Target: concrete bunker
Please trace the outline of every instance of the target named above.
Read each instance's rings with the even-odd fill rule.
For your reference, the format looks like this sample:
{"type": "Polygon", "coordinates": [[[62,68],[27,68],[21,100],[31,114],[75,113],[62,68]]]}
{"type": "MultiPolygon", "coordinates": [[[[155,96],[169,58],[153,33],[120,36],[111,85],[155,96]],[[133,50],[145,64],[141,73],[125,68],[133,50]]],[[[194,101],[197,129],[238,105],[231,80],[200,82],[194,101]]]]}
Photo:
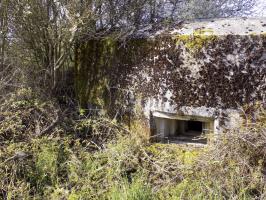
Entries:
{"type": "Polygon", "coordinates": [[[125,115],[125,121],[130,121],[128,113],[136,114],[142,118],[150,132],[151,140],[179,143],[180,142],[205,142],[201,138],[207,133],[222,134],[229,130],[237,129],[242,123],[242,108],[246,106],[253,106],[255,102],[265,103],[266,97],[266,64],[265,49],[266,39],[265,35],[266,31],[265,23],[266,18],[232,18],[226,19],[199,20],[192,22],[185,22],[177,27],[163,28],[159,30],[148,29],[130,37],[127,42],[116,40],[106,40],[81,42],[76,52],[75,79],[77,94],[81,107],[87,108],[91,104],[99,105],[99,107],[106,108],[112,117],[121,112],[120,116],[125,115]],[[129,99],[128,94],[119,91],[130,91],[133,95],[133,102],[129,99]],[[118,88],[119,92],[106,90],[106,88],[118,88]],[[90,51],[96,46],[99,51],[90,51]],[[95,78],[95,71],[99,72],[95,78]]]}
{"type": "Polygon", "coordinates": [[[158,142],[177,143],[183,142],[188,143],[207,143],[206,134],[210,133],[214,133],[214,118],[192,115],[187,115],[175,114],[155,111],[153,114],[154,123],[155,127],[154,136],[158,142]]]}

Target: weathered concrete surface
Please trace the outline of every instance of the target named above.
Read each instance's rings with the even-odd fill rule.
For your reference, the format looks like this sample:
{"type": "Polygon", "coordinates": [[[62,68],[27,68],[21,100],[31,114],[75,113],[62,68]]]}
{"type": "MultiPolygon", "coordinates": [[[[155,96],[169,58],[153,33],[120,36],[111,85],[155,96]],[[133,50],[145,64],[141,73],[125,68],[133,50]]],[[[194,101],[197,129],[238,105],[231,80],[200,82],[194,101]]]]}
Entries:
{"type": "MultiPolygon", "coordinates": [[[[265,18],[226,18],[222,19],[204,20],[199,20],[189,23],[184,23],[181,29],[179,28],[180,29],[171,30],[171,34],[181,34],[188,35],[193,34],[194,31],[198,29],[203,29],[212,30],[212,34],[217,35],[244,35],[257,34],[257,35],[261,34],[266,33],[266,22],[265,18]]],[[[206,34],[211,34],[207,32],[206,34]]]]}
{"type": "MultiPolygon", "coordinates": [[[[259,101],[266,103],[266,18],[249,19],[239,18],[234,18],[230,19],[224,19],[204,20],[188,23],[184,23],[177,28],[165,29],[149,35],[149,38],[132,39],[124,43],[117,42],[115,51],[112,48],[112,58],[109,59],[108,70],[104,74],[109,86],[115,88],[119,88],[127,91],[131,89],[148,119],[154,111],[169,113],[181,113],[184,115],[210,117],[215,119],[215,132],[221,132],[227,128],[232,128],[236,126],[240,120],[239,108],[246,105],[252,105],[259,101]]],[[[85,66],[78,66],[81,68],[85,66]]]]}
{"type": "MultiPolygon", "coordinates": [[[[241,123],[240,113],[238,109],[242,106],[253,104],[257,101],[265,102],[266,82],[266,18],[254,19],[240,19],[235,18],[231,19],[204,20],[186,24],[181,28],[175,30],[171,30],[170,35],[178,38],[176,47],[179,51],[176,55],[182,63],[176,64],[175,59],[167,49],[163,41],[160,49],[164,54],[155,55],[153,59],[159,63],[163,56],[169,65],[162,64],[165,71],[161,71],[165,76],[160,80],[159,98],[149,97],[145,104],[145,112],[147,117],[149,112],[160,111],[167,113],[182,113],[183,115],[194,116],[210,117],[214,118],[214,132],[218,133],[228,128],[235,128],[241,123]],[[172,64],[172,68],[167,67],[172,64]],[[203,44],[200,43],[202,38],[203,44]],[[210,36],[209,38],[204,36],[210,36]]],[[[147,82],[151,84],[151,79],[156,75],[146,72],[144,76],[149,77],[147,82]]],[[[171,46],[168,42],[168,50],[171,46]]],[[[154,62],[154,66],[156,69],[156,62],[154,62]]]]}

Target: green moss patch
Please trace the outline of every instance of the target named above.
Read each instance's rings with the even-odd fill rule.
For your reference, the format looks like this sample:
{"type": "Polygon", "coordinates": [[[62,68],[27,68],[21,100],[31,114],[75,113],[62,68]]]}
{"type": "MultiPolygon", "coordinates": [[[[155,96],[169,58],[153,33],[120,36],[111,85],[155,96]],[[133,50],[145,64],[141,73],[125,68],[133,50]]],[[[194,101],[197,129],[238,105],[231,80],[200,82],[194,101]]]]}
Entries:
{"type": "Polygon", "coordinates": [[[204,47],[216,40],[217,40],[218,36],[216,35],[214,35],[213,31],[210,29],[200,29],[195,31],[190,35],[178,35],[174,37],[174,41],[175,40],[177,45],[182,44],[184,44],[187,49],[193,52],[197,52],[201,50],[204,47]]]}

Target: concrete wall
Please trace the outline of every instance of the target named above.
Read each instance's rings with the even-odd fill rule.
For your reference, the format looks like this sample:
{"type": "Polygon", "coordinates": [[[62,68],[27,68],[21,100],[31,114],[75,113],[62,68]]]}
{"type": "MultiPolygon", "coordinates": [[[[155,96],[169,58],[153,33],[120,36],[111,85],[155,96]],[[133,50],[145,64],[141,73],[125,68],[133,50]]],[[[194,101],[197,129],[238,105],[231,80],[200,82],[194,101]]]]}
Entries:
{"type": "Polygon", "coordinates": [[[178,38],[174,43],[164,38],[154,38],[155,41],[160,41],[154,48],[155,50],[144,59],[143,62],[135,66],[138,71],[133,76],[135,80],[142,80],[139,82],[132,81],[134,84],[132,88],[138,93],[142,93],[145,100],[143,104],[145,114],[148,118],[150,112],[154,113],[159,111],[171,114],[192,115],[202,117],[214,118],[214,133],[221,133],[227,129],[238,128],[242,121],[241,114],[241,108],[248,105],[250,106],[258,102],[266,103],[266,21],[263,17],[262,19],[231,19],[204,21],[184,25],[183,28],[171,31],[172,37],[178,38]]]}
{"type": "MultiPolygon", "coordinates": [[[[111,49],[112,54],[105,55],[104,58],[111,56],[108,60],[108,67],[102,67],[105,72],[101,73],[105,83],[110,87],[117,88],[127,91],[132,91],[137,101],[136,106],[141,109],[148,120],[155,111],[168,113],[213,118],[215,132],[221,132],[225,129],[237,127],[241,119],[240,107],[248,105],[253,105],[257,102],[266,103],[266,18],[249,19],[241,18],[225,19],[204,20],[185,23],[178,27],[149,33],[147,37],[132,38],[125,42],[117,42],[111,49]]],[[[115,104],[116,100],[112,99],[111,108],[116,108],[115,104]]],[[[113,93],[112,97],[122,97],[113,93]]],[[[82,69],[83,65],[76,68],[82,69]]]]}

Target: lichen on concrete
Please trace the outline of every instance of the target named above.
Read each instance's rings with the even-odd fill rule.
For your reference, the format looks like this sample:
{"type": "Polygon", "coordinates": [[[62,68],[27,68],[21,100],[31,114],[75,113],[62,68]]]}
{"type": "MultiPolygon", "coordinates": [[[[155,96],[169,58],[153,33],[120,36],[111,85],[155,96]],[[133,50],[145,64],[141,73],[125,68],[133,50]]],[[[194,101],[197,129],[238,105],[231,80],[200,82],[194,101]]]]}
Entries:
{"type": "Polygon", "coordinates": [[[212,42],[214,42],[217,38],[218,40],[218,36],[214,35],[212,29],[199,29],[195,31],[190,35],[176,35],[174,38],[175,41],[176,39],[176,44],[179,45],[182,43],[187,49],[195,53],[199,51],[201,49],[205,47],[212,42]]]}
{"type": "MultiPolygon", "coordinates": [[[[230,110],[237,110],[240,106],[251,105],[258,101],[266,102],[266,59],[265,55],[266,37],[262,19],[239,20],[240,24],[252,26],[255,31],[245,33],[242,27],[237,33],[238,24],[235,19],[230,20],[207,21],[191,24],[185,24],[186,29],[181,27],[178,31],[166,34],[156,35],[152,38],[132,38],[126,42],[118,41],[109,43],[104,47],[103,43],[97,44],[88,40],[88,46],[81,44],[78,49],[77,74],[76,81],[85,102],[93,101],[94,97],[104,95],[102,91],[104,85],[126,91],[130,90],[139,97],[147,118],[153,110],[176,112],[183,107],[189,107],[197,109],[202,107],[215,109],[219,113],[218,117],[224,118],[230,110]],[[94,45],[97,51],[91,49],[89,45],[94,45]],[[90,74],[98,74],[91,78],[90,74]],[[224,24],[226,30],[221,30],[224,24]]],[[[113,91],[112,98],[123,96],[113,91]]],[[[113,98],[111,102],[117,102],[113,98]]],[[[117,109],[116,105],[111,107],[117,109]]]]}

